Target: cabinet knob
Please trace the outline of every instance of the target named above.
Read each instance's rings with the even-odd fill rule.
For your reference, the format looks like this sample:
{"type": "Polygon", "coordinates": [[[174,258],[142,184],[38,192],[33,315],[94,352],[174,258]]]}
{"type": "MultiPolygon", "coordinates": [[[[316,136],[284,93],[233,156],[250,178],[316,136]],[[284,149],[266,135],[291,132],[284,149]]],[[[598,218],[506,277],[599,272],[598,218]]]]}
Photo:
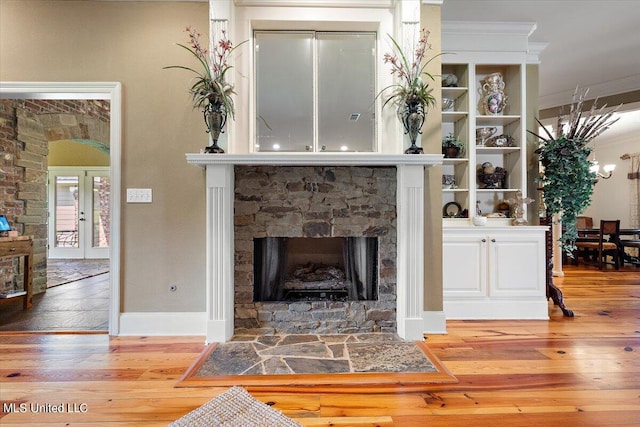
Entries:
{"type": "Polygon", "coordinates": [[[497,241],[494,239],[490,239],[492,240],[490,241],[495,243],[497,241]]]}
{"type": "Polygon", "coordinates": [[[486,239],[484,238],[480,241],[484,243],[485,241],[486,243],[486,239]]]}

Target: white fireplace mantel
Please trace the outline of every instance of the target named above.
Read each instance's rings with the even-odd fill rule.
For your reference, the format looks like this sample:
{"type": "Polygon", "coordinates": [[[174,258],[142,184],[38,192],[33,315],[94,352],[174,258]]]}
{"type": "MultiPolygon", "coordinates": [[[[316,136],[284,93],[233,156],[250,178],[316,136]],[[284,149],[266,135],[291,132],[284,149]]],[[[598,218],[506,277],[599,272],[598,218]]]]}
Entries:
{"type": "Polygon", "coordinates": [[[186,153],[187,163],[204,167],[208,165],[277,165],[300,166],[392,166],[411,165],[430,166],[441,164],[443,155],[437,154],[408,155],[404,154],[356,153],[270,153],[248,154],[210,154],[186,153]]]}
{"type": "Polygon", "coordinates": [[[430,154],[417,155],[366,153],[271,153],[249,154],[208,154],[186,153],[187,163],[206,168],[206,307],[207,313],[206,342],[225,342],[232,337],[234,329],[234,165],[308,166],[395,166],[397,170],[397,283],[396,317],[399,336],[408,340],[419,340],[423,338],[425,320],[423,316],[424,275],[423,271],[424,255],[424,169],[442,163],[442,155],[430,154]]]}

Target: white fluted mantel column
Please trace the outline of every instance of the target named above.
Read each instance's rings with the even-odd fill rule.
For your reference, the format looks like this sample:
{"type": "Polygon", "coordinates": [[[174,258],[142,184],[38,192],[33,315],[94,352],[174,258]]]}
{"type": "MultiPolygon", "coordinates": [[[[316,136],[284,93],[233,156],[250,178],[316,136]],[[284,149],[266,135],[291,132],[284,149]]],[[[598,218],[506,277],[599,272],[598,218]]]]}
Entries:
{"type": "Polygon", "coordinates": [[[234,190],[234,166],[227,164],[208,164],[206,168],[206,204],[207,208],[206,221],[206,306],[207,312],[206,343],[225,342],[232,337],[234,330],[234,229],[233,212],[234,190]]]}
{"type": "Polygon", "coordinates": [[[424,278],[424,175],[424,168],[420,166],[406,165],[398,165],[397,170],[397,296],[397,307],[398,335],[407,340],[422,340],[424,331],[423,312],[424,278]]]}

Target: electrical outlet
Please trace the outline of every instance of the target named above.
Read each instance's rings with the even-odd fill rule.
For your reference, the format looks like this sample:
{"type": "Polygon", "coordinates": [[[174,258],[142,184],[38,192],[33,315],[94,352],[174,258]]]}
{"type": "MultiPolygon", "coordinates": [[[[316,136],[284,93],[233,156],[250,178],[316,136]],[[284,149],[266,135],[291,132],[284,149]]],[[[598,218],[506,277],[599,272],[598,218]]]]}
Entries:
{"type": "Polygon", "coordinates": [[[127,188],[127,203],[152,203],[152,189],[148,188],[127,188]]]}

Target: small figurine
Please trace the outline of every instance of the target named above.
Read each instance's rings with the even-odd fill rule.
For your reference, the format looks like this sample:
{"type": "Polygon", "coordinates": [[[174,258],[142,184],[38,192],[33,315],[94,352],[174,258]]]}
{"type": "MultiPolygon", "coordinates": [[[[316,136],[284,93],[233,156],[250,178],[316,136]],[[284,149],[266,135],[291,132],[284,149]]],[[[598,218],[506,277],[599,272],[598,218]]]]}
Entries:
{"type": "Polygon", "coordinates": [[[517,190],[515,198],[511,198],[503,200],[511,206],[513,206],[513,211],[514,215],[513,220],[513,225],[519,226],[528,224],[528,222],[524,216],[524,205],[534,202],[534,199],[526,197],[523,197],[521,190],[517,190]]]}

